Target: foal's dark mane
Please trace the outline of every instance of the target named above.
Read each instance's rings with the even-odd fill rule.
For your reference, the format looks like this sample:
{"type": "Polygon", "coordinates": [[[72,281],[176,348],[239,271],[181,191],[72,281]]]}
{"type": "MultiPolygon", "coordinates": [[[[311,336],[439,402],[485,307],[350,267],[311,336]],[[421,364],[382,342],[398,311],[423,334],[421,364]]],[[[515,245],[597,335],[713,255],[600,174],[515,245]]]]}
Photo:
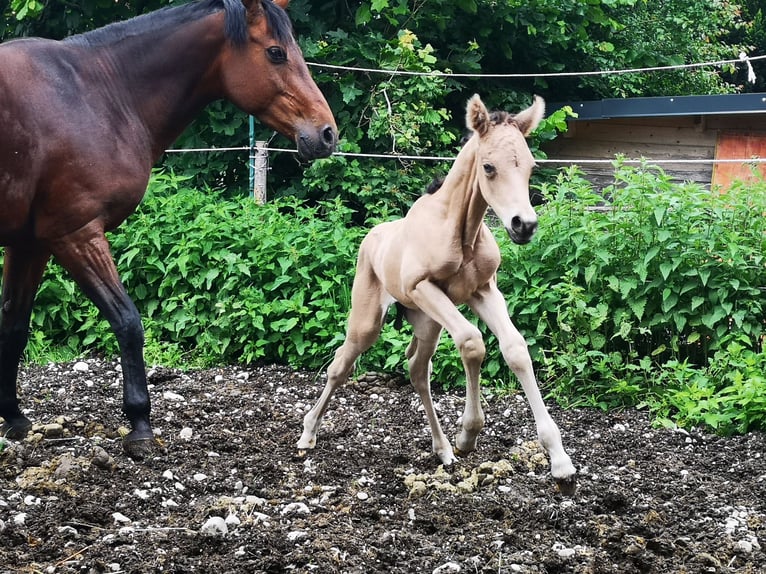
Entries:
{"type": "MultiPolygon", "coordinates": [[[[243,46],[247,41],[247,16],[245,7],[240,0],[199,0],[176,6],[171,6],[121,22],[117,22],[98,29],[66,38],[64,42],[87,46],[108,45],[129,37],[169,29],[194,21],[221,10],[225,11],[225,36],[236,46],[243,46]]],[[[270,29],[277,42],[282,45],[288,45],[294,42],[291,23],[285,11],[270,0],[260,0],[270,29]]]]}

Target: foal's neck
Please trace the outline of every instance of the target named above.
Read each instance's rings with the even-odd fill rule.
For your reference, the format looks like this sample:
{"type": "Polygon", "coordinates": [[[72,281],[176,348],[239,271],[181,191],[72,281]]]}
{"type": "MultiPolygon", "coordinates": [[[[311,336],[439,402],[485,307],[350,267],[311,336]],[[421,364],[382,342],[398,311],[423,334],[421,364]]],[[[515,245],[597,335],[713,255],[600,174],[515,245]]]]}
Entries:
{"type": "Polygon", "coordinates": [[[473,249],[488,206],[482,195],[479,185],[478,171],[480,162],[477,153],[477,136],[473,136],[465,145],[458,155],[442,186],[448,208],[447,220],[454,226],[455,233],[460,235],[463,248],[473,249]]]}

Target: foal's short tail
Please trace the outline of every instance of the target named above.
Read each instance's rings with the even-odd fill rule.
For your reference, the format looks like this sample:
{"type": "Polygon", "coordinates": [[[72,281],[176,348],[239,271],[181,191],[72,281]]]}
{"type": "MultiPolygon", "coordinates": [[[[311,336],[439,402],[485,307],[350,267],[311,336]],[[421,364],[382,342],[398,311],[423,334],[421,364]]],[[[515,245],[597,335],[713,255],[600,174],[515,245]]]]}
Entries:
{"type": "Polygon", "coordinates": [[[394,321],[394,328],[400,331],[403,325],[403,321],[406,315],[406,307],[397,301],[395,302],[396,310],[396,315],[394,321]]]}

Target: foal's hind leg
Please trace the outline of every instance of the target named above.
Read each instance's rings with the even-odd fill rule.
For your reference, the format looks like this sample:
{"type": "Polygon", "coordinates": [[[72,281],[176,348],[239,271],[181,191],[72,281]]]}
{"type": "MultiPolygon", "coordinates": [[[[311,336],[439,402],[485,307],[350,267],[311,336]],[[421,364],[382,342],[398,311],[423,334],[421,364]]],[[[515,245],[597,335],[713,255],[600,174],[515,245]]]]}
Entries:
{"type": "Polygon", "coordinates": [[[433,451],[439,458],[444,465],[452,465],[456,460],[452,446],[443,431],[433,405],[430,384],[432,366],[431,359],[436,349],[442,329],[441,325],[419,310],[407,310],[408,321],[413,325],[414,335],[406,353],[408,359],[410,378],[414,388],[418,393],[423,404],[431,430],[433,451]]]}
{"type": "Polygon", "coordinates": [[[143,353],[144,335],[140,316],[134,304],[127,294],[120,280],[103,231],[95,223],[82,228],[76,233],[56,241],[51,246],[52,253],[68,271],[108,321],[119,343],[123,376],[123,411],[129,419],[132,430],[123,440],[123,447],[130,457],[142,459],[153,451],[154,437],[150,422],[150,401],[147,386],[143,353]]]}
{"type": "Polygon", "coordinates": [[[2,298],[0,302],[0,416],[5,420],[0,430],[0,435],[16,439],[24,438],[31,427],[31,422],[20,412],[17,395],[17,387],[18,366],[28,339],[29,325],[33,301],[49,257],[47,252],[37,249],[23,249],[7,247],[4,255],[2,298]]]}
{"type": "MultiPolygon", "coordinates": [[[[336,390],[347,381],[353,369],[356,359],[376,341],[380,334],[384,317],[390,303],[390,299],[374,276],[371,269],[362,268],[357,271],[352,290],[351,310],[349,315],[347,333],[344,343],[336,351],[335,356],[327,371],[327,382],[320,397],[315,405],[304,417],[304,430],[297,444],[297,449],[311,449],[315,447],[317,433],[329,403],[336,390]]],[[[361,258],[358,266],[362,267],[361,258]]]]}
{"type": "Polygon", "coordinates": [[[476,293],[468,303],[473,310],[487,325],[498,339],[504,359],[520,381],[533,413],[540,442],[550,458],[552,476],[557,480],[563,491],[574,486],[575,469],[563,446],[559,429],[546,408],[534,376],[531,358],[528,352],[526,341],[512,323],[508,313],[505,300],[493,281],[476,293]]]}

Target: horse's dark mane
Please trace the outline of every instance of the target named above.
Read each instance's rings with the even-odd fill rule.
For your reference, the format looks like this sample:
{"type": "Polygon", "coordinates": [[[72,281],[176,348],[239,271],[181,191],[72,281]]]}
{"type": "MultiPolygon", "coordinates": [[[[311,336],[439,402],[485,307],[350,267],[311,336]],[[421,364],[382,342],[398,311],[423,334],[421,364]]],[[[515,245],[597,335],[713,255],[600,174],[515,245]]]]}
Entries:
{"type": "MultiPolygon", "coordinates": [[[[201,18],[220,10],[225,11],[225,36],[236,46],[243,46],[247,41],[247,16],[245,7],[240,0],[200,0],[176,6],[171,6],[121,22],[117,22],[95,30],[66,38],[65,42],[82,45],[107,45],[128,37],[178,26],[201,18]]],[[[294,41],[291,23],[285,11],[270,0],[260,0],[270,29],[278,44],[287,45],[294,41]]]]}
{"type": "Polygon", "coordinates": [[[439,177],[435,177],[429,184],[426,189],[426,194],[433,194],[440,189],[445,179],[445,176],[441,176],[439,177]]]}

